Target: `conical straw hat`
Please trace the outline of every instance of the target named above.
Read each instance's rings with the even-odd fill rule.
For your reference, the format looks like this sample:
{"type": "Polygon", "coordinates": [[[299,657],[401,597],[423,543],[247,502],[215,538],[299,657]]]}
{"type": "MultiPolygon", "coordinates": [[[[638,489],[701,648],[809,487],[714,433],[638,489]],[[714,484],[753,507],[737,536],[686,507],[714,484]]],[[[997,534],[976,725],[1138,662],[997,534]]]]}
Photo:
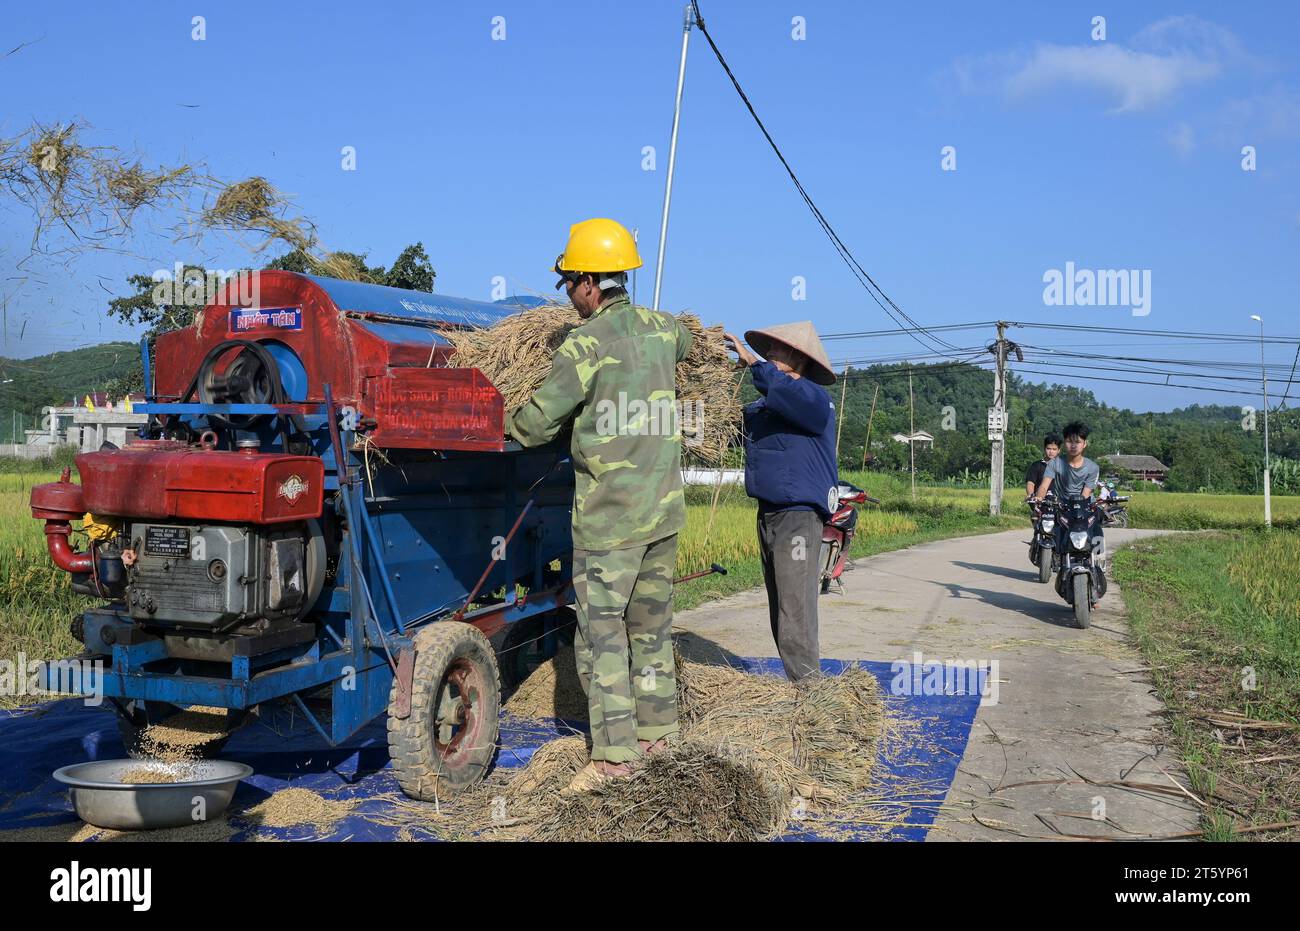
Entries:
{"type": "Polygon", "coordinates": [[[778,343],[795,350],[807,357],[810,363],[805,374],[816,383],[823,385],[832,385],[836,380],[828,357],[811,321],[803,321],[795,323],[784,324],[757,330],[747,331],[744,335],[745,341],[757,352],[766,358],[773,344],[778,343]]]}

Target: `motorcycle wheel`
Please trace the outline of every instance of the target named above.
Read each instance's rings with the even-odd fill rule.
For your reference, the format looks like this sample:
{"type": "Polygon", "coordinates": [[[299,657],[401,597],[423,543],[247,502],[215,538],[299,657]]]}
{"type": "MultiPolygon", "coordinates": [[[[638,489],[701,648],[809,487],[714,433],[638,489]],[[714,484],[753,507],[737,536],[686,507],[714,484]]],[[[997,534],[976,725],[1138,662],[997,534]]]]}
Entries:
{"type": "Polygon", "coordinates": [[[1081,573],[1074,576],[1072,581],[1073,607],[1076,626],[1081,629],[1088,629],[1090,625],[1090,581],[1087,574],[1081,573]]]}
{"type": "Polygon", "coordinates": [[[1041,583],[1046,583],[1050,581],[1052,574],[1052,560],[1050,555],[1050,551],[1040,550],[1038,563],[1038,581],[1041,583]]]}
{"type": "Polygon", "coordinates": [[[1127,528],[1129,523],[1128,512],[1124,510],[1114,513],[1114,526],[1121,528],[1127,528]]]}

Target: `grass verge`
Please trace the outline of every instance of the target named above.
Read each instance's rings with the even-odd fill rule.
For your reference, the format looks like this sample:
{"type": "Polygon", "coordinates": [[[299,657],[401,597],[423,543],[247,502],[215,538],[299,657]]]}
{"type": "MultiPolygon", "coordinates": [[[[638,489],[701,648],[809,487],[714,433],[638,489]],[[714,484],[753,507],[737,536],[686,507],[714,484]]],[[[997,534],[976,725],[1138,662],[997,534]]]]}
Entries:
{"type": "Polygon", "coordinates": [[[1171,736],[1185,763],[1192,789],[1203,801],[1202,826],[1204,839],[1215,841],[1239,839],[1300,840],[1300,827],[1259,831],[1260,826],[1300,821],[1300,599],[1293,581],[1300,575],[1300,533],[1277,531],[1214,533],[1143,540],[1117,551],[1113,568],[1126,603],[1135,639],[1147,659],[1159,697],[1165,703],[1171,736]]]}

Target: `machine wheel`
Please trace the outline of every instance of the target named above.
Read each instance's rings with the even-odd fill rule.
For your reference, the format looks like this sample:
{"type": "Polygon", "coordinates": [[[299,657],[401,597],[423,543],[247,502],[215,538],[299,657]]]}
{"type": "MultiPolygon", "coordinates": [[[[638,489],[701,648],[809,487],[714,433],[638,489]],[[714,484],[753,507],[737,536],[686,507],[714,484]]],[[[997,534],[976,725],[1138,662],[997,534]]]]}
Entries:
{"type": "Polygon", "coordinates": [[[1052,560],[1050,551],[1040,549],[1038,557],[1038,581],[1041,583],[1046,583],[1050,581],[1052,574],[1052,560]]]}
{"type": "Polygon", "coordinates": [[[1072,582],[1073,607],[1076,626],[1082,629],[1088,629],[1090,625],[1090,581],[1087,574],[1081,573],[1074,576],[1072,582]]]}
{"type": "Polygon", "coordinates": [[[431,623],[414,637],[415,656],[409,717],[400,720],[393,713],[397,695],[397,681],[391,689],[387,725],[390,756],[398,783],[408,796],[428,802],[455,794],[475,784],[485,775],[495,754],[499,726],[500,692],[498,664],[490,643],[477,628],[457,620],[431,623]]]}
{"type": "MultiPolygon", "coordinates": [[[[126,705],[127,715],[117,714],[117,721],[119,734],[128,756],[135,759],[154,759],[157,755],[146,746],[145,734],[149,726],[164,723],[170,718],[182,712],[182,708],[168,703],[133,701],[126,705]]],[[[214,759],[224,747],[232,734],[246,721],[248,711],[239,709],[228,709],[224,733],[203,744],[190,748],[198,759],[214,759]]]]}
{"type": "Polygon", "coordinates": [[[1113,523],[1116,528],[1127,528],[1129,523],[1129,518],[1127,510],[1122,510],[1114,513],[1113,518],[1113,523]]]}

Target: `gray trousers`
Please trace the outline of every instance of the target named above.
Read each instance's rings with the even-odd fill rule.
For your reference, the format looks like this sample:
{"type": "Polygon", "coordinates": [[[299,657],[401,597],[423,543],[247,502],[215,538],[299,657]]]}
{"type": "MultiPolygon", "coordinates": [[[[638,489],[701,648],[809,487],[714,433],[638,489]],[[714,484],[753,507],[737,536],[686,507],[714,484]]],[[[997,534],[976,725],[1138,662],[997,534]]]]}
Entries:
{"type": "Polygon", "coordinates": [[[817,603],[820,585],[820,553],[823,522],[817,512],[809,510],[786,510],[758,514],[758,530],[764,579],[767,590],[771,628],[786,675],[792,682],[820,673],[817,603]]]}

